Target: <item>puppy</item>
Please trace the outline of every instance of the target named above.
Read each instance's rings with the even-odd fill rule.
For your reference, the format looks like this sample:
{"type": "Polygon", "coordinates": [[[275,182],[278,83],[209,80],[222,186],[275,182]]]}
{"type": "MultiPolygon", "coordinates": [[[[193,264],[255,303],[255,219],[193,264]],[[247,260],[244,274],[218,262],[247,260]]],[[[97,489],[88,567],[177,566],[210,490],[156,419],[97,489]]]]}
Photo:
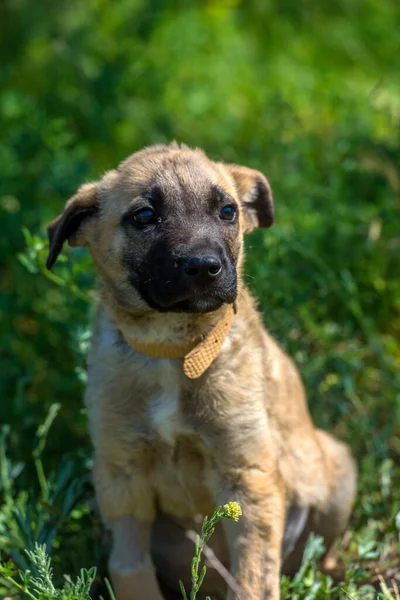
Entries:
{"type": "MultiPolygon", "coordinates": [[[[213,541],[220,561],[229,567],[236,583],[228,591],[229,600],[278,600],[280,570],[292,573],[298,568],[307,538],[311,530],[323,536],[328,550],[345,528],[353,506],[356,487],[356,467],[347,447],[313,425],[307,407],[303,386],[294,364],[264,329],[257,307],[242,280],[243,236],[257,227],[269,227],[275,218],[270,184],[260,172],[244,167],[211,161],[202,151],[172,144],[149,147],[131,156],[98,182],[83,185],[66,205],[63,213],[49,225],[50,250],[47,265],[51,269],[66,240],[73,246],[88,246],[98,271],[100,296],[88,366],[86,399],[95,454],[94,481],[100,510],[113,536],[110,571],[118,600],[162,600],[162,589],[179,595],[178,578],[190,586],[190,565],[194,544],[185,537],[185,530],[193,526],[196,515],[211,514],[216,505],[237,500],[244,511],[239,523],[223,522],[226,529],[216,532],[213,541]]],[[[225,582],[212,570],[204,581],[204,592],[217,594],[225,582]]]]}

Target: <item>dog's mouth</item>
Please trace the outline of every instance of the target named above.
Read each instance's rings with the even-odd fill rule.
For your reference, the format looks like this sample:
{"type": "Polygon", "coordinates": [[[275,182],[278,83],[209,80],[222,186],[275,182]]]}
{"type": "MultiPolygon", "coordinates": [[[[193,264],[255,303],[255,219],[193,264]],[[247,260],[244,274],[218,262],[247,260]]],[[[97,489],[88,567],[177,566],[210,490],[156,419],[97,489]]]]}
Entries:
{"type": "Polygon", "coordinates": [[[160,312],[175,312],[199,314],[203,314],[216,311],[224,304],[234,302],[234,299],[230,302],[217,298],[206,298],[202,299],[199,298],[195,299],[185,299],[169,305],[161,305],[153,302],[153,307],[160,312]]]}
{"type": "Polygon", "coordinates": [[[158,286],[153,284],[144,285],[140,285],[136,282],[130,281],[149,307],[159,312],[170,312],[193,313],[195,314],[212,312],[217,310],[224,304],[231,304],[236,301],[237,293],[237,286],[236,277],[230,284],[222,287],[218,285],[218,289],[190,290],[186,290],[179,292],[179,290],[169,290],[167,286],[158,286]]]}

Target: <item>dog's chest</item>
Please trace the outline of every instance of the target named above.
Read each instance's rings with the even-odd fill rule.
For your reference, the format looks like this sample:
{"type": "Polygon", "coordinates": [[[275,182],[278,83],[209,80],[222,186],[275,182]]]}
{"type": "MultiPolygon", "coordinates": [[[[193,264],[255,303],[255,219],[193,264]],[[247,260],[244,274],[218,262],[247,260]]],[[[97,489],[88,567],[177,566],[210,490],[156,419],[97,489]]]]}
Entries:
{"type": "Polygon", "coordinates": [[[183,431],[183,423],[180,406],[180,398],[182,386],[182,367],[179,360],[154,360],[152,362],[150,374],[154,382],[154,391],[151,393],[148,404],[148,415],[150,422],[151,431],[160,437],[169,444],[174,445],[177,436],[183,431]]]}
{"type": "Polygon", "coordinates": [[[207,458],[204,453],[204,448],[200,438],[195,434],[182,405],[182,389],[184,385],[183,380],[182,365],[180,361],[158,360],[152,366],[152,374],[157,392],[150,396],[148,403],[148,416],[150,424],[150,443],[154,443],[155,458],[152,469],[149,474],[159,507],[165,512],[172,515],[189,517],[196,513],[207,513],[213,505],[212,496],[204,480],[204,471],[207,458]]]}

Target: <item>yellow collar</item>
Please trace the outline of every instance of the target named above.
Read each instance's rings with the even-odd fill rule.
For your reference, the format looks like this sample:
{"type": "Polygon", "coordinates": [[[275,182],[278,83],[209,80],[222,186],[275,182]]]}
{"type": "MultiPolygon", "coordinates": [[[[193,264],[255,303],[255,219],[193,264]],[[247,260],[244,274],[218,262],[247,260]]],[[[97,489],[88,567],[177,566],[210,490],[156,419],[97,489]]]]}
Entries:
{"type": "Polygon", "coordinates": [[[175,344],[166,342],[154,343],[144,343],[140,342],[134,338],[125,336],[126,340],[131,347],[138,352],[153,358],[174,359],[183,358],[183,370],[186,376],[191,379],[200,377],[209,367],[218,355],[227,336],[232,324],[235,311],[234,305],[229,305],[224,317],[209,333],[205,338],[198,338],[186,344],[175,344]]]}

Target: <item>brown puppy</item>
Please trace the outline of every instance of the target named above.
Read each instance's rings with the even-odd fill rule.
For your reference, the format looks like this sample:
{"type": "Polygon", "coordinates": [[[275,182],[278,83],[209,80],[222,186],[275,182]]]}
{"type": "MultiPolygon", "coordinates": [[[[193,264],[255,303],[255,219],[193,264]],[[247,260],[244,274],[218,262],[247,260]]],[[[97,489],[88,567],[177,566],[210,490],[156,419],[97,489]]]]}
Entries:
{"type": "MultiPolygon", "coordinates": [[[[295,366],[264,329],[255,303],[242,282],[243,236],[257,226],[268,227],[273,223],[273,204],[270,186],[262,173],[242,167],[213,162],[201,151],[174,144],[151,147],[133,155],[96,183],[84,184],[68,202],[63,213],[49,226],[50,248],[48,267],[53,265],[66,239],[73,246],[88,246],[99,273],[100,299],[89,364],[86,398],[95,453],[95,487],[101,511],[114,536],[110,567],[118,600],[160,600],[162,596],[155,570],[163,587],[178,591],[178,577],[189,585],[193,545],[183,534],[197,515],[211,514],[216,505],[237,499],[244,513],[238,524],[226,522],[226,530],[215,533],[214,544],[222,562],[229,565],[237,585],[231,587],[228,597],[240,600],[278,599],[281,567],[292,573],[298,566],[308,534],[312,530],[324,536],[327,549],[345,528],[353,505],[356,485],[356,468],[347,447],[313,426],[308,412],[303,387],[295,366]]],[[[220,590],[224,581],[211,572],[206,578],[204,590],[211,594],[220,590]]]]}

